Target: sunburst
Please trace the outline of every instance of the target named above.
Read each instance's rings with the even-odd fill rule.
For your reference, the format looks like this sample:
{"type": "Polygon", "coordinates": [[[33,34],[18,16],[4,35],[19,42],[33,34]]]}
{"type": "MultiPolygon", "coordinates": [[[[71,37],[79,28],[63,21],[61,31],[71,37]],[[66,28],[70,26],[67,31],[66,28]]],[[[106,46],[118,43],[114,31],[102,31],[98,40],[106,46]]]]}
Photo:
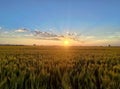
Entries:
{"type": "Polygon", "coordinates": [[[65,39],[67,40],[64,40],[64,46],[69,46],[70,44],[69,40],[65,39]]]}

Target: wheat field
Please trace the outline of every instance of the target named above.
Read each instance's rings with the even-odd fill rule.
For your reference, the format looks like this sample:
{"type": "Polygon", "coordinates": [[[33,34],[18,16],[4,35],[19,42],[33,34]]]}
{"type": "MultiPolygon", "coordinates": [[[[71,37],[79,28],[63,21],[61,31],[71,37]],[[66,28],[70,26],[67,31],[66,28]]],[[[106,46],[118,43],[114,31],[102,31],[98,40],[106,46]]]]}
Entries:
{"type": "Polygon", "coordinates": [[[0,89],[120,89],[120,47],[90,47],[74,46],[70,47],[54,46],[0,46],[0,89]]]}

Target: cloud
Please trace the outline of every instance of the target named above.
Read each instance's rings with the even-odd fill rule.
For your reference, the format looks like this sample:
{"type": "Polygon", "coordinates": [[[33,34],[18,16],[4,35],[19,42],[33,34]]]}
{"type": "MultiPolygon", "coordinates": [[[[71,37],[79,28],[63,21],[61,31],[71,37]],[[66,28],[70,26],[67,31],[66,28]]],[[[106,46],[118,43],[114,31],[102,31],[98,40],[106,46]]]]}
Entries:
{"type": "Polygon", "coordinates": [[[26,34],[23,36],[28,37],[33,37],[34,35],[30,33],[31,34],[26,34]]]}
{"type": "Polygon", "coordinates": [[[61,39],[57,37],[53,37],[55,38],[51,37],[46,38],[44,37],[40,37],[35,39],[44,40],[49,40],[60,41],[61,39]]]}
{"type": "Polygon", "coordinates": [[[0,31],[2,28],[3,27],[0,27],[0,31]]]}
{"type": "Polygon", "coordinates": [[[110,34],[106,37],[109,39],[120,39],[120,32],[115,32],[110,34]]]}
{"type": "Polygon", "coordinates": [[[50,32],[46,32],[38,31],[33,31],[34,36],[45,37],[57,37],[57,35],[50,32]]]}
{"type": "Polygon", "coordinates": [[[25,28],[23,28],[15,30],[15,32],[22,33],[30,31],[29,30],[25,28]]]}
{"type": "Polygon", "coordinates": [[[76,32],[67,32],[64,34],[58,34],[51,32],[45,32],[37,30],[32,32],[34,35],[34,37],[45,40],[58,40],[69,39],[75,41],[81,41],[79,39],[81,34],[77,34],[76,32]]]}
{"type": "MultiPolygon", "coordinates": [[[[13,37],[17,37],[21,38],[19,37],[24,38],[22,37],[27,38],[31,38],[45,40],[53,40],[57,41],[67,39],[75,41],[80,41],[78,42],[82,41],[79,39],[81,35],[82,34],[79,34],[75,32],[68,32],[60,34],[58,34],[54,31],[51,29],[48,31],[42,31],[38,30],[34,29],[36,30],[31,30],[27,28],[19,28],[21,29],[13,30],[4,29],[4,31],[1,30],[0,34],[3,34],[0,36],[5,37],[10,37],[8,38],[13,37]]],[[[0,29],[3,29],[1,26],[0,29]]]]}
{"type": "Polygon", "coordinates": [[[86,39],[94,39],[96,37],[94,36],[87,36],[86,39]]]}
{"type": "Polygon", "coordinates": [[[2,32],[5,34],[6,34],[10,33],[7,31],[2,32]]]}
{"type": "Polygon", "coordinates": [[[69,32],[58,34],[57,33],[57,32],[51,30],[49,31],[50,30],[46,31],[37,30],[35,29],[36,30],[31,30],[27,28],[19,28],[21,29],[13,30],[6,30],[6,29],[2,32],[0,32],[2,34],[0,35],[1,37],[14,38],[12,37],[17,38],[30,38],[44,40],[48,40],[61,41],[67,39],[73,41],[84,43],[86,41],[90,40],[94,38],[93,36],[84,36],[81,34],[74,32],[69,32]]]}
{"type": "Polygon", "coordinates": [[[56,33],[50,32],[38,31],[34,31],[32,32],[35,38],[43,40],[56,40],[57,41],[62,39],[60,38],[64,38],[64,36],[55,34],[56,33]]]}
{"type": "Polygon", "coordinates": [[[75,41],[81,41],[79,39],[81,35],[82,34],[79,34],[75,32],[66,32],[65,37],[75,41]]]}

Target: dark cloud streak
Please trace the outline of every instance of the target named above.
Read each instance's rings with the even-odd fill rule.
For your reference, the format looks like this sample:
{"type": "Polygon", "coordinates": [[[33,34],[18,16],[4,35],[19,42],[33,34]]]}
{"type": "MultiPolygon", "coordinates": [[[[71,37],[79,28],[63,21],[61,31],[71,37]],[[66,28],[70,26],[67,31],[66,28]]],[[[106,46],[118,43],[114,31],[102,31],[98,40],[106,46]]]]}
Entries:
{"type": "Polygon", "coordinates": [[[79,39],[80,35],[74,32],[74,33],[67,32],[67,33],[63,35],[64,34],[56,34],[52,32],[44,32],[37,30],[39,31],[32,31],[32,32],[36,38],[46,40],[57,40],[68,39],[76,41],[81,41],[79,39]]]}
{"type": "Polygon", "coordinates": [[[44,40],[53,40],[58,41],[66,39],[69,39],[74,41],[78,41],[79,43],[80,39],[79,41],[80,35],[74,32],[67,32],[64,34],[57,34],[51,31],[47,31],[33,30],[26,28],[21,28],[14,30],[9,31],[5,29],[4,30],[4,32],[2,27],[0,27],[0,29],[1,30],[0,33],[1,35],[2,33],[1,38],[2,36],[7,37],[24,37],[37,39],[44,40]]]}

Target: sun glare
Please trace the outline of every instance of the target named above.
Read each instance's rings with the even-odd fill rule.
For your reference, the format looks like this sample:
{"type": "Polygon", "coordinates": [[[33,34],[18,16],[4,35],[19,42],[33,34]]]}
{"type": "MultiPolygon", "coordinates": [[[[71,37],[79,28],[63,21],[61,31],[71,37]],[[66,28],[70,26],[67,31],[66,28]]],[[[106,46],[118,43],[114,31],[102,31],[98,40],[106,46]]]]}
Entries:
{"type": "Polygon", "coordinates": [[[65,40],[64,43],[65,46],[69,46],[69,41],[67,40],[65,40]]]}

